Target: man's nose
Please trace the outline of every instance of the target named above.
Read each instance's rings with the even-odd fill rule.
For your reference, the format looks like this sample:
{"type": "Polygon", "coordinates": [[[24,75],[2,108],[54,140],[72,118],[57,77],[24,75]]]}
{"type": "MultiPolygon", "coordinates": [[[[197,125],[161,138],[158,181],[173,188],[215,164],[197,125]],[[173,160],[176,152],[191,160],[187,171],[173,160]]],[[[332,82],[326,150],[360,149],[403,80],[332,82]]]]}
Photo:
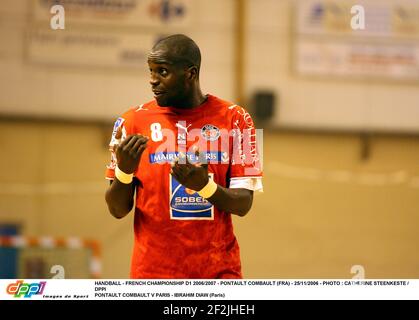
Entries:
{"type": "Polygon", "coordinates": [[[159,81],[158,77],[155,76],[154,73],[151,73],[150,76],[150,83],[153,87],[154,86],[158,85],[159,81]]]}

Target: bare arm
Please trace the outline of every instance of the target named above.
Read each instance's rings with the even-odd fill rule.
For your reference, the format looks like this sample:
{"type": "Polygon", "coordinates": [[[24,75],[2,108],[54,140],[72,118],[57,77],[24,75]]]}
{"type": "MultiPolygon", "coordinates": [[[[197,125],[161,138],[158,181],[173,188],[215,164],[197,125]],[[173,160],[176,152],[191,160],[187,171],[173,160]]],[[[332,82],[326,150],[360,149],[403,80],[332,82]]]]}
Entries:
{"type": "MultiPolygon", "coordinates": [[[[121,182],[115,176],[115,178],[106,192],[105,197],[110,213],[116,218],[120,219],[126,216],[132,209],[134,204],[135,184],[134,180],[130,183],[126,184],[121,182]]],[[[124,173],[129,174],[133,173],[138,166],[141,156],[147,145],[148,138],[141,135],[130,135],[117,147],[116,152],[117,161],[119,169],[123,171],[124,173]]]]}
{"type": "Polygon", "coordinates": [[[132,210],[134,203],[135,185],[134,183],[128,184],[121,183],[116,177],[111,183],[110,187],[107,189],[105,197],[108,207],[109,211],[115,218],[119,219],[124,217],[132,210]]]}
{"type": "Polygon", "coordinates": [[[213,196],[207,199],[210,202],[220,210],[234,214],[242,217],[246,215],[250,210],[252,205],[253,199],[253,191],[248,189],[240,188],[225,188],[219,185],[218,185],[217,189],[213,196]]]}

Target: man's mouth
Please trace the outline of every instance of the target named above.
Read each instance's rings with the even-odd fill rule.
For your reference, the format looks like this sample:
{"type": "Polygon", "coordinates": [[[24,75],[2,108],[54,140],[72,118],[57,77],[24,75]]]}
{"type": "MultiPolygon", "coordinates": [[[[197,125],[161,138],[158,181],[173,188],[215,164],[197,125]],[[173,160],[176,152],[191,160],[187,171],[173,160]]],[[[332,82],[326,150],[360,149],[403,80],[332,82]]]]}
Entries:
{"type": "Polygon", "coordinates": [[[158,97],[164,94],[165,92],[164,91],[156,90],[152,90],[154,94],[154,97],[158,97]]]}

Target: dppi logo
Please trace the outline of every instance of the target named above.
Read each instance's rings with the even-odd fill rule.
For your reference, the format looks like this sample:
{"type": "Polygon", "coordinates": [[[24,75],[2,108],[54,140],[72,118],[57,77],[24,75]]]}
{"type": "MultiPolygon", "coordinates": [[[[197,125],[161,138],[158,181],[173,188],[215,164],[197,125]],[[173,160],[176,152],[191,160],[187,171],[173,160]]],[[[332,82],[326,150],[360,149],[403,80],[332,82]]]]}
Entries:
{"type": "Polygon", "coordinates": [[[8,294],[15,295],[13,296],[18,298],[22,296],[25,298],[29,298],[33,295],[35,295],[42,294],[45,288],[46,282],[42,281],[38,283],[24,283],[23,280],[19,280],[15,282],[17,283],[12,283],[8,285],[6,290],[8,294]]]}

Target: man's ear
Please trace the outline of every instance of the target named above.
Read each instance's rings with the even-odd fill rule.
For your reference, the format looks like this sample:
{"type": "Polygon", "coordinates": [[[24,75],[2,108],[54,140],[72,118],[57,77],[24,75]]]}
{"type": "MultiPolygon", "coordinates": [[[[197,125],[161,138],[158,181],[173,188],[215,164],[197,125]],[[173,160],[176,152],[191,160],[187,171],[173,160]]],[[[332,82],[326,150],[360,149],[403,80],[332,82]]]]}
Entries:
{"type": "Polygon", "coordinates": [[[198,68],[196,66],[192,66],[190,67],[189,67],[187,72],[188,74],[188,79],[193,80],[193,79],[197,79],[198,77],[198,68]]]}

